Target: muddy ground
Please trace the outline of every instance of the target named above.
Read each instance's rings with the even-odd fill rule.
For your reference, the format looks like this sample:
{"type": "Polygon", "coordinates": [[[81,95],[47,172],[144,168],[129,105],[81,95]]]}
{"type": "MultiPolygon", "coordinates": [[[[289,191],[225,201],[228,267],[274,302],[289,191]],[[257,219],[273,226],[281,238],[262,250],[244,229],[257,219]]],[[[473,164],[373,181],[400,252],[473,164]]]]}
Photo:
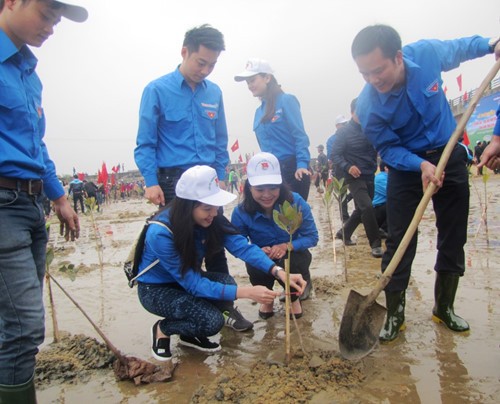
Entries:
{"type": "MultiPolygon", "coordinates": [[[[496,403],[500,394],[500,257],[498,234],[500,229],[500,176],[491,176],[486,184],[486,198],[482,179],[474,176],[471,183],[471,207],[468,243],[466,247],[467,271],[461,282],[455,304],[456,311],[470,322],[471,332],[464,335],[453,333],[431,321],[434,277],[433,268],[436,240],[432,209],[427,209],[419,229],[419,247],[407,296],[407,329],[396,343],[379,346],[361,361],[351,362],[340,358],[338,343],[339,327],[348,293],[352,289],[366,294],[373,289],[380,271],[380,260],[372,258],[361,226],[357,231],[358,245],[346,248],[348,282],[344,273],[344,250],[339,242],[332,242],[327,216],[321,198],[312,187],[309,199],[320,234],[320,244],[312,250],[313,297],[303,303],[304,316],[298,320],[304,349],[292,324],[293,357],[289,366],[283,366],[285,327],[283,308],[278,301],[275,305],[279,313],[267,321],[259,319],[257,306],[246,300],[236,302],[243,314],[255,324],[252,331],[241,334],[225,327],[214,339],[221,341],[223,350],[210,355],[177,346],[177,337],[172,337],[172,349],[177,365],[171,381],[137,386],[128,381],[117,382],[111,367],[112,357],[88,321],[53,284],[53,290],[59,329],[64,331],[62,341],[53,345],[53,326],[47,297],[46,340],[39,355],[36,377],[39,403],[206,403],[225,402],[248,403],[440,403],[496,403]],[[488,231],[480,218],[485,198],[488,202],[488,231]]],[[[57,226],[53,226],[50,240],[56,254],[50,271],[122,353],[156,363],[150,353],[150,329],[156,318],[140,307],[135,290],[128,287],[122,271],[122,264],[143,221],[155,208],[143,201],[133,200],[106,205],[103,212],[94,215],[103,250],[103,269],[99,262],[95,233],[90,216],[81,216],[83,229],[81,237],[76,243],[67,243],[55,234],[57,226]]],[[[230,257],[231,270],[240,284],[248,283],[243,263],[230,257]]],[[[337,210],[332,215],[338,227],[337,210]]],[[[228,216],[233,205],[225,209],[228,216]]]]}

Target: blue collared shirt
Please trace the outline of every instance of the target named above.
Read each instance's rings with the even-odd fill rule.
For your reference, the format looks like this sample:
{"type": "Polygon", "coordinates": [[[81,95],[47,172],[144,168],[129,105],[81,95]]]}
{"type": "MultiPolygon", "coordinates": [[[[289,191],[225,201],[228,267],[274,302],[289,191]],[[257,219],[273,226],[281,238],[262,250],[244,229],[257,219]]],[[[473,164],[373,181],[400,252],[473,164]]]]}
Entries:
{"type": "Polygon", "coordinates": [[[178,69],[149,83],[144,90],[140,107],[139,126],[135,151],[135,160],[145,180],[146,186],[158,185],[157,172],[158,168],[177,168],[186,169],[196,165],[208,165],[215,169],[220,180],[225,180],[225,169],[229,162],[229,157],[227,149],[228,138],[222,93],[219,87],[210,81],[206,80],[197,85],[193,92],[178,69]]]}
{"type": "MultiPolygon", "coordinates": [[[[244,210],[240,203],[233,211],[231,221],[240,231],[244,236],[248,237],[251,242],[261,248],[289,242],[289,234],[279,227],[274,221],[272,217],[268,217],[260,212],[256,212],[255,215],[251,215],[244,210]]],[[[301,226],[292,236],[292,241],[293,249],[297,251],[304,250],[316,246],[318,242],[318,233],[310,207],[306,201],[298,193],[292,193],[294,202],[303,214],[303,220],[301,226]]],[[[274,209],[279,209],[278,205],[274,205],[274,209]]]]}
{"type": "MultiPolygon", "coordinates": [[[[237,286],[218,283],[201,276],[200,272],[189,269],[183,277],[181,273],[181,258],[175,246],[172,233],[162,226],[152,223],[147,230],[143,255],[139,267],[140,271],[159,258],[159,263],[137,279],[144,283],[162,284],[167,283],[177,283],[193,296],[219,300],[236,300],[237,286]]],[[[234,256],[267,273],[275,264],[260,248],[249,243],[245,237],[239,234],[224,234],[224,247],[234,256]]],[[[206,253],[205,244],[207,233],[206,229],[196,226],[194,230],[197,260],[201,263],[206,253]]],[[[156,219],[169,225],[169,219],[170,209],[165,209],[156,219]]]]}
{"type": "Polygon", "coordinates": [[[56,175],[54,162],[49,158],[46,146],[43,141],[45,130],[45,118],[42,106],[42,84],[35,70],[38,61],[31,51],[24,45],[18,50],[8,36],[0,28],[0,176],[21,179],[42,179],[44,183],[44,191],[50,200],[54,200],[64,195],[64,190],[56,175]]]}
{"type": "Polygon", "coordinates": [[[308,136],[305,131],[300,108],[300,104],[295,96],[288,94],[281,94],[277,97],[274,116],[269,122],[262,123],[260,122],[265,112],[266,101],[263,101],[260,107],[256,110],[254,118],[254,129],[261,151],[272,153],[281,161],[294,157],[296,160],[297,168],[308,168],[310,160],[309,145],[310,144],[308,136]]]}
{"type": "Polygon", "coordinates": [[[496,113],[497,119],[493,132],[494,135],[499,136],[500,136],[500,104],[499,106],[496,113]]]}
{"type": "Polygon", "coordinates": [[[399,170],[410,171],[420,171],[420,165],[424,160],[417,153],[435,149],[445,145],[456,127],[456,123],[442,88],[441,72],[450,70],[459,66],[462,62],[489,54],[488,39],[477,36],[453,40],[442,41],[436,40],[422,40],[403,47],[403,57],[405,68],[405,86],[387,93],[379,93],[371,84],[366,84],[358,99],[356,111],[365,134],[388,165],[399,170]]]}

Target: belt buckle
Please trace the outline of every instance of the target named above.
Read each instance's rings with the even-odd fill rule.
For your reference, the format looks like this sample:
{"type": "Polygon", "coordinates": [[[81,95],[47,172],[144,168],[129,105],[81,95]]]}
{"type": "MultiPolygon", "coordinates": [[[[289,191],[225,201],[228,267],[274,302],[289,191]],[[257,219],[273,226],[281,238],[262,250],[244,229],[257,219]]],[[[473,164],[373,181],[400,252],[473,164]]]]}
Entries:
{"type": "Polygon", "coordinates": [[[41,185],[40,182],[38,182],[42,180],[28,180],[28,189],[27,191],[29,195],[34,195],[38,193],[41,193],[41,186],[40,187],[39,192],[37,192],[33,189],[35,188],[37,184],[40,185],[41,185]]]}

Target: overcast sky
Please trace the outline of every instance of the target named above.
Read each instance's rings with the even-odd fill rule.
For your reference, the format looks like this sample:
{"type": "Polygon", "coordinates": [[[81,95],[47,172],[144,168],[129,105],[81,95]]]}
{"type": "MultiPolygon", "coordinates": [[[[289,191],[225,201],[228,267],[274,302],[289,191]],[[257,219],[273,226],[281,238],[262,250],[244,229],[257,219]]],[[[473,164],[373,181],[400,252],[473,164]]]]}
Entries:
{"type": "MultiPolygon", "coordinates": [[[[500,36],[500,0],[421,0],[412,2],[403,0],[149,0],[136,1],[119,0],[80,0],[90,12],[89,20],[81,25],[64,20],[56,27],[54,35],[40,49],[33,49],[39,60],[37,71],[44,84],[44,106],[47,120],[46,143],[59,174],[71,174],[73,166],[80,172],[95,174],[104,160],[109,167],[122,162],[127,170],[136,168],[133,156],[138,123],[138,111],[142,91],[147,83],[175,69],[181,60],[180,52],[184,34],[190,28],[207,22],[224,33],[226,47],[209,79],[218,84],[223,91],[229,134],[229,147],[238,139],[241,150],[230,154],[231,161],[237,160],[240,153],[259,151],[252,128],[253,114],[260,101],[252,97],[245,83],[234,82],[234,75],[242,71],[248,58],[259,57],[269,60],[284,91],[296,95],[300,102],[305,126],[311,142],[310,152],[313,157],[317,155],[316,146],[325,141],[334,131],[334,119],[339,113],[348,116],[350,102],[360,91],[364,83],[350,55],[351,41],[358,31],[367,25],[378,23],[389,24],[399,31],[404,44],[424,38],[450,39],[477,34],[487,37],[500,36]]],[[[460,97],[456,78],[460,73],[463,78],[463,91],[477,88],[494,63],[494,56],[488,55],[443,75],[449,98],[460,97]]]]}

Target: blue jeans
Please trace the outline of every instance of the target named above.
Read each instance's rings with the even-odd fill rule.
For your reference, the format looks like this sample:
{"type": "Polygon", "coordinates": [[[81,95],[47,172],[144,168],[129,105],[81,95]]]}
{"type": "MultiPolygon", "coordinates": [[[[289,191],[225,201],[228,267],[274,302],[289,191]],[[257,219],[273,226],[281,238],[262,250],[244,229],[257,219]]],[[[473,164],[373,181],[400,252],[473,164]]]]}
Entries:
{"type": "MultiPolygon", "coordinates": [[[[217,334],[224,325],[223,311],[232,308],[233,302],[212,300],[196,297],[187,292],[179,284],[144,284],[139,282],[138,289],[139,300],[144,308],[151,313],[164,318],[159,325],[162,332],[166,335],[180,335],[190,337],[208,337],[217,334]]],[[[230,275],[221,273],[203,272],[202,276],[219,283],[234,285],[237,284],[230,275]]]]}
{"type": "Polygon", "coordinates": [[[35,365],[35,357],[38,352],[38,346],[44,341],[44,331],[43,282],[44,278],[47,237],[44,214],[41,196],[31,196],[24,192],[13,191],[0,188],[0,385],[16,385],[24,383],[33,376],[35,365]]]}

